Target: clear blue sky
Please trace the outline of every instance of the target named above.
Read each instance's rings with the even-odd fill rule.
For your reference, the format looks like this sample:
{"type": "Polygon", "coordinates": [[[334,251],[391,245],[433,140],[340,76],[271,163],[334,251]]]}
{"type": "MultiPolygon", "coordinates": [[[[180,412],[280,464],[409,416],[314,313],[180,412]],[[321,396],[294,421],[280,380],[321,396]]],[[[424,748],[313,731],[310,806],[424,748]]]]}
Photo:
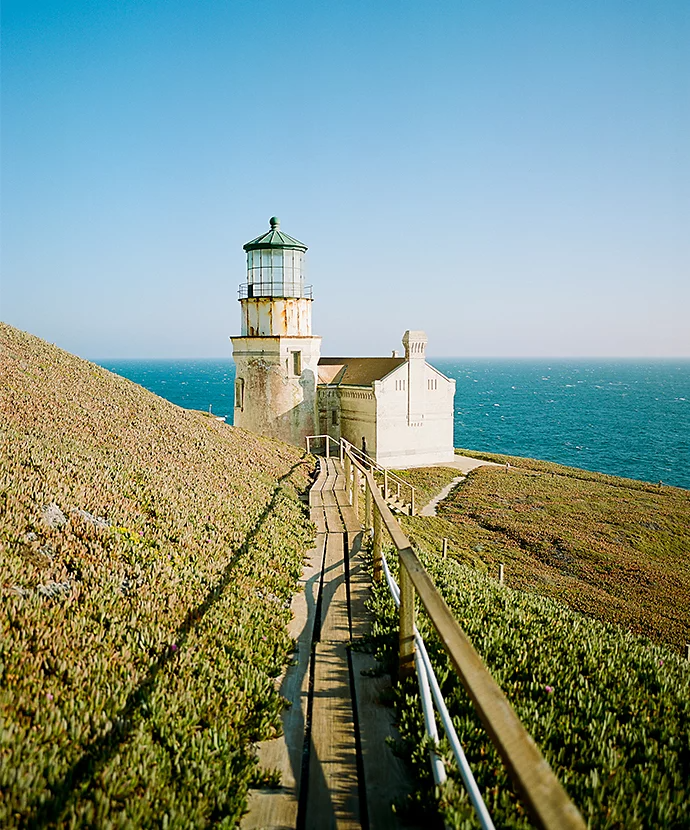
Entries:
{"type": "Polygon", "coordinates": [[[280,215],[283,230],[308,244],[309,281],[315,286],[314,325],[326,354],[387,354],[407,328],[426,329],[432,356],[690,356],[690,2],[686,0],[504,0],[257,2],[242,0],[2,0],[2,319],[85,357],[229,356],[228,336],[239,331],[238,283],[244,282],[244,243],[266,230],[269,216],[280,215]]]}

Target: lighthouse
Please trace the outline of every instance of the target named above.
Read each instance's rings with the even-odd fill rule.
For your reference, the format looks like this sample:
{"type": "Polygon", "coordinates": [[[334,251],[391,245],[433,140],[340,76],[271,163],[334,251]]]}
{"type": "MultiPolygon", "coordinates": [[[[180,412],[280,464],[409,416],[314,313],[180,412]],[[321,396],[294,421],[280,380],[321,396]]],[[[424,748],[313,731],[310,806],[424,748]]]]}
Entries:
{"type": "Polygon", "coordinates": [[[271,217],[269,231],[243,245],[247,255],[247,278],[238,291],[241,310],[241,336],[231,338],[236,369],[234,414],[234,425],[303,447],[306,436],[316,433],[318,366],[320,356],[321,338],[312,335],[312,286],[304,284],[304,262],[307,246],[281,231],[279,218],[271,217]]]}

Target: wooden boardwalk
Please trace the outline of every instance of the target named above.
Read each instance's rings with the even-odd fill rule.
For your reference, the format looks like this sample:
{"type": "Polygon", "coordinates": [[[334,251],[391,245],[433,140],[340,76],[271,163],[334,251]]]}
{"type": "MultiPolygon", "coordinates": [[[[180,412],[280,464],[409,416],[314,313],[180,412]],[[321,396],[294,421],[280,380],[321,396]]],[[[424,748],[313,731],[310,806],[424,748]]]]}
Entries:
{"type": "Polygon", "coordinates": [[[244,829],[289,828],[328,830],[334,828],[396,828],[400,825],[390,806],[410,789],[404,768],[385,742],[387,737],[395,735],[392,711],[377,703],[381,693],[390,683],[390,678],[367,676],[376,663],[371,656],[355,649],[357,642],[368,633],[369,621],[365,603],[371,584],[361,548],[361,527],[345,491],[345,477],[338,459],[320,459],[319,475],[310,492],[310,514],[317,529],[316,544],[302,575],[303,591],[295,595],[292,605],[293,615],[290,632],[297,642],[296,659],[282,680],[281,692],[292,704],[283,714],[284,735],[279,739],[262,743],[258,748],[261,767],[281,771],[280,788],[251,791],[248,813],[241,822],[244,829]]]}

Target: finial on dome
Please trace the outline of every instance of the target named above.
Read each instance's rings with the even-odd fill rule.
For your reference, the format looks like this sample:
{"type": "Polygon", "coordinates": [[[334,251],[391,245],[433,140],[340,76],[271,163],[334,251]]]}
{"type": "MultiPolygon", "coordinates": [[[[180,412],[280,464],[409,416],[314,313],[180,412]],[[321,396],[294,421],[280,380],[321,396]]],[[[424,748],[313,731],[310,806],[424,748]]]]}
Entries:
{"type": "Polygon", "coordinates": [[[268,221],[270,221],[270,225],[272,230],[278,230],[278,229],[280,225],[280,221],[278,217],[274,216],[268,221]]]}

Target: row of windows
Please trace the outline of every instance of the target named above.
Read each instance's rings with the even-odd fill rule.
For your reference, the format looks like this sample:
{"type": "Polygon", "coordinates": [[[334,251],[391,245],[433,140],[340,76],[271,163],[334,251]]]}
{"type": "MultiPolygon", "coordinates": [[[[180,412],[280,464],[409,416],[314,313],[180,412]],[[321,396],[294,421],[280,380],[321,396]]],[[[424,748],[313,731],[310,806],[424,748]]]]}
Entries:
{"type": "Polygon", "coordinates": [[[304,260],[304,255],[301,251],[289,249],[260,249],[247,252],[247,268],[250,269],[266,267],[274,267],[297,268],[302,271],[304,260]]]}
{"type": "MultiPolygon", "coordinates": [[[[395,391],[406,391],[406,383],[405,379],[395,380],[395,391]]],[[[437,387],[438,382],[437,379],[427,379],[427,389],[432,391],[437,390],[438,386],[437,387]]]]}
{"type": "Polygon", "coordinates": [[[287,282],[293,284],[293,287],[301,286],[303,282],[303,271],[304,261],[303,252],[294,250],[275,249],[248,251],[247,260],[247,280],[248,284],[269,283],[278,283],[287,282]]]}

